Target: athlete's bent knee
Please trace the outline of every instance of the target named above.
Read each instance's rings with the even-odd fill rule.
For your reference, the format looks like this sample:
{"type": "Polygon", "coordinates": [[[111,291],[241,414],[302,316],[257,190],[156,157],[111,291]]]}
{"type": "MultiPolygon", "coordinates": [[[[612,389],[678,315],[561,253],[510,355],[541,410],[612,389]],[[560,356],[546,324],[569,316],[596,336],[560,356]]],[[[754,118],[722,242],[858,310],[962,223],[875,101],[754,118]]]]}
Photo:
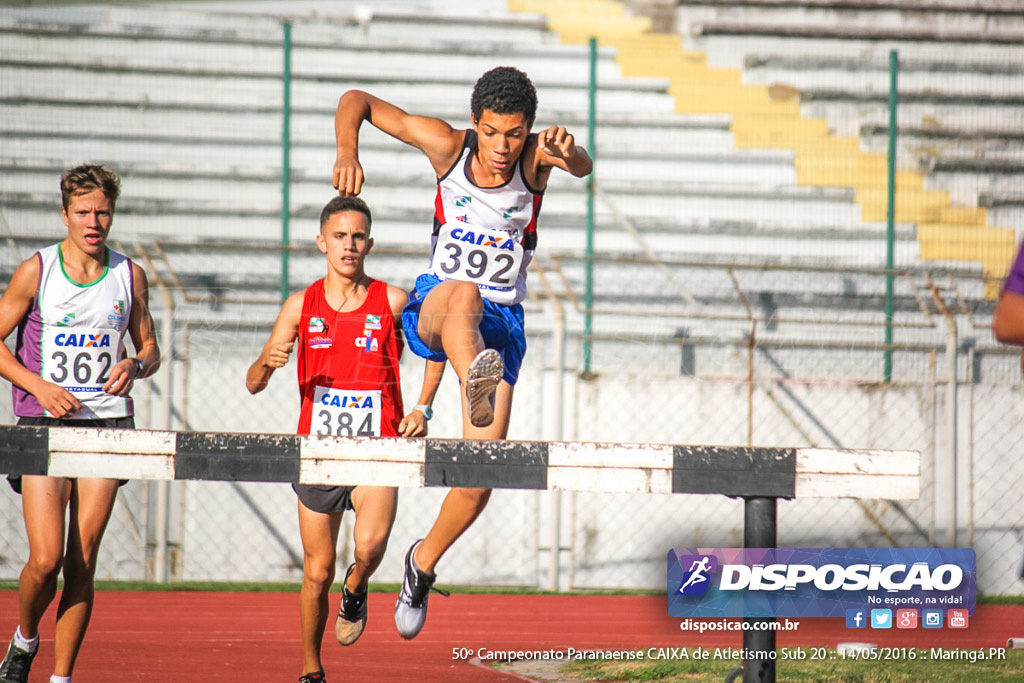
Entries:
{"type": "Polygon", "coordinates": [[[65,580],[69,582],[74,580],[91,579],[94,575],[96,570],[96,566],[95,562],[88,562],[83,558],[72,555],[68,555],[64,560],[63,567],[63,573],[65,580]]]}
{"type": "Polygon", "coordinates": [[[451,313],[463,312],[478,315],[482,313],[483,309],[483,301],[478,286],[470,282],[458,281],[454,283],[448,296],[448,312],[451,313]]]}
{"type": "Polygon", "coordinates": [[[35,580],[40,583],[56,579],[59,576],[64,565],[64,559],[62,555],[49,555],[31,554],[25,566],[25,570],[30,573],[35,580]]]}
{"type": "Polygon", "coordinates": [[[360,564],[366,567],[375,567],[379,564],[385,553],[387,548],[387,535],[377,535],[370,537],[364,537],[356,540],[354,555],[354,559],[360,564]]]}

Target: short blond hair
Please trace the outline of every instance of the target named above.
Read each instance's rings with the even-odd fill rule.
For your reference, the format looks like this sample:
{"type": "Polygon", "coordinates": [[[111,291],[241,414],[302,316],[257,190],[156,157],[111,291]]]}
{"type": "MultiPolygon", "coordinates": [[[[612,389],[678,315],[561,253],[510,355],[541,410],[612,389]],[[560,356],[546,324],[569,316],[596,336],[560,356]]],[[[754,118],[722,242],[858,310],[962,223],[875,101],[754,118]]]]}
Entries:
{"type": "Polygon", "coordinates": [[[99,190],[108,198],[112,212],[120,193],[121,181],[117,173],[101,165],[83,164],[67,170],[61,175],[60,184],[62,200],[62,205],[65,211],[69,208],[72,197],[94,191],[99,190]]]}

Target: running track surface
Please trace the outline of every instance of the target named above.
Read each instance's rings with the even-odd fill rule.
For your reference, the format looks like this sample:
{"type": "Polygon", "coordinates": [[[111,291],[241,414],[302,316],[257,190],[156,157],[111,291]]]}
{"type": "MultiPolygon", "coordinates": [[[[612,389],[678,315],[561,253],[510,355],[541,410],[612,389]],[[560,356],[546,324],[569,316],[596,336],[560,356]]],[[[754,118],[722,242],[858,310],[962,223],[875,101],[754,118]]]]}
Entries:
{"type": "MultiPolygon", "coordinates": [[[[418,681],[445,683],[481,683],[530,680],[517,675],[489,670],[476,661],[455,661],[452,648],[503,650],[619,650],[658,647],[741,647],[743,637],[739,631],[717,631],[700,635],[679,630],[681,619],[668,617],[664,597],[471,595],[431,596],[427,625],[417,638],[408,642],[397,636],[392,617],[394,594],[370,593],[368,627],[357,644],[344,649],[333,641],[333,619],[328,625],[323,658],[329,681],[418,681]]],[[[296,682],[301,664],[297,594],[272,593],[154,592],[99,591],[92,622],[74,673],[76,683],[139,681],[166,683],[218,680],[254,682],[296,682]]],[[[967,630],[849,630],[842,619],[802,619],[798,631],[778,631],[777,646],[834,646],[843,641],[869,641],[884,646],[933,647],[1004,647],[1009,637],[1024,637],[1024,606],[979,606],[967,630]]],[[[55,601],[43,619],[41,650],[33,666],[33,681],[46,681],[52,671],[55,601]]],[[[17,593],[0,590],[0,640],[7,642],[17,623],[17,593]]],[[[340,595],[332,594],[332,607],[336,610],[340,595]]],[[[723,676],[731,665],[723,664],[723,676]]]]}

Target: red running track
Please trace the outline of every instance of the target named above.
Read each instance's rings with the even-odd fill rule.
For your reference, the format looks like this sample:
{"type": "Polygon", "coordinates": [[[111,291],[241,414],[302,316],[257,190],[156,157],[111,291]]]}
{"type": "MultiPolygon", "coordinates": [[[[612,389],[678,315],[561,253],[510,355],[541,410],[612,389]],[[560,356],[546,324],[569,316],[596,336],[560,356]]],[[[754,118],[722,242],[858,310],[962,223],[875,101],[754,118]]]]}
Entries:
{"type": "MultiPolygon", "coordinates": [[[[358,643],[345,649],[334,643],[332,622],[324,646],[324,661],[329,681],[414,681],[453,683],[523,681],[522,677],[496,672],[453,657],[454,648],[501,650],[617,650],[659,647],[741,647],[743,637],[739,631],[717,631],[700,635],[679,630],[681,619],[668,617],[664,597],[471,595],[432,596],[426,628],[415,640],[405,641],[396,634],[392,618],[394,594],[370,593],[368,628],[358,643]]],[[[296,682],[301,664],[297,594],[267,593],[152,592],[99,591],[91,625],[74,674],[76,683],[146,681],[153,683],[186,683],[213,680],[254,682],[296,682]]],[[[848,630],[841,619],[802,619],[796,631],[778,632],[777,645],[834,647],[842,641],[869,641],[884,646],[931,647],[1003,647],[1009,637],[1024,637],[1024,606],[980,606],[966,630],[848,630]]],[[[33,681],[46,682],[53,665],[54,602],[43,621],[41,650],[33,667],[33,681]]],[[[0,590],[0,640],[7,642],[17,623],[17,593],[0,590]]],[[[334,609],[341,596],[331,594],[334,609]]]]}

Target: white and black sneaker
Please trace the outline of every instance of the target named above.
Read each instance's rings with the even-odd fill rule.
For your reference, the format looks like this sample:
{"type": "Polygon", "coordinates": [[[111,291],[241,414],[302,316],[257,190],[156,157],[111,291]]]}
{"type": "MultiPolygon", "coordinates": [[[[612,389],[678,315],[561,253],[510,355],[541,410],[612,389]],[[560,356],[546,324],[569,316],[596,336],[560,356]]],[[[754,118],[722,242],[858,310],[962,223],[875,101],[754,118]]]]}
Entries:
{"type": "Polygon", "coordinates": [[[432,590],[446,597],[450,594],[433,586],[437,574],[424,572],[417,567],[413,558],[413,552],[422,540],[422,538],[411,545],[405,556],[403,584],[396,604],[394,613],[396,626],[399,633],[404,639],[412,639],[420,632],[425,623],[429,594],[432,590]]]}
{"type": "Polygon", "coordinates": [[[472,425],[476,427],[487,427],[494,421],[494,410],[496,389],[504,374],[504,365],[500,354],[495,349],[484,349],[474,359],[470,365],[467,373],[466,392],[467,411],[472,425]]]}
{"type": "Polygon", "coordinates": [[[0,667],[0,683],[27,683],[31,666],[37,651],[29,652],[16,647],[13,637],[0,667]]]}
{"type": "Polygon", "coordinates": [[[355,567],[354,562],[347,570],[342,586],[342,599],[335,625],[335,635],[339,644],[346,646],[353,644],[361,635],[367,622],[367,591],[356,593],[350,592],[346,585],[348,579],[355,567]]]}

